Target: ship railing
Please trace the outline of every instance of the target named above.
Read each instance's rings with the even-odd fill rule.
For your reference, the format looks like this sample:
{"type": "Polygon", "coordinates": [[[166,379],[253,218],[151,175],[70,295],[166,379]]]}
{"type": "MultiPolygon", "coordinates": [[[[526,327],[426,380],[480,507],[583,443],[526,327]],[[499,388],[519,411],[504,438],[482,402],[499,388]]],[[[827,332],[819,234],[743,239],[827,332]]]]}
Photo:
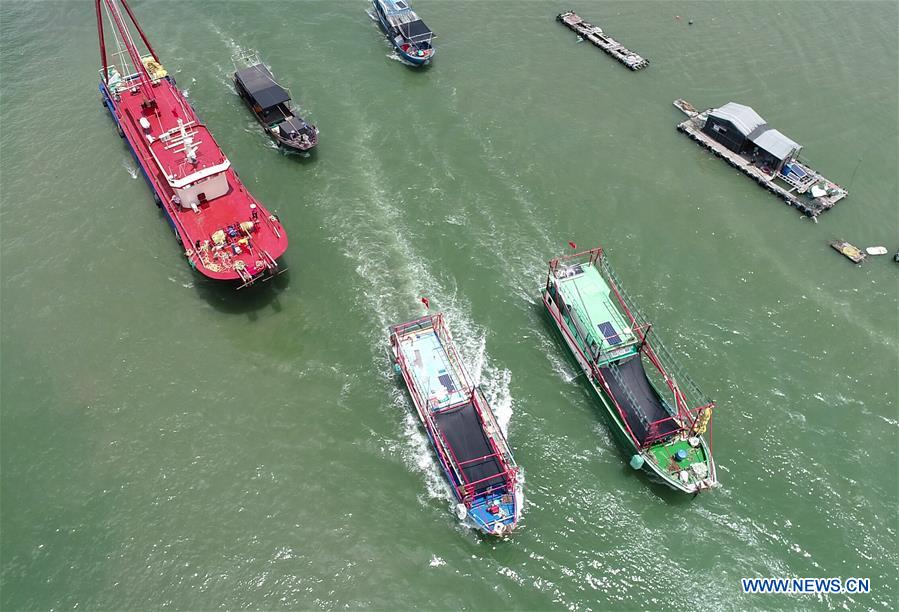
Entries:
{"type": "Polygon", "coordinates": [[[599,259],[599,270],[602,276],[610,283],[612,290],[631,322],[632,328],[642,332],[640,335],[641,340],[645,340],[648,331],[651,325],[637,306],[635,301],[630,295],[621,283],[617,274],[606,257],[602,254],[599,259]]]}
{"type": "Polygon", "coordinates": [[[476,497],[483,496],[488,496],[495,493],[506,491],[512,494],[512,487],[518,472],[517,466],[503,470],[503,471],[473,482],[467,482],[456,487],[457,494],[466,502],[471,503],[476,497]],[[502,482],[492,485],[481,491],[477,491],[477,486],[497,478],[503,478],[502,482]]]}
{"type": "Polygon", "coordinates": [[[449,331],[444,322],[443,315],[439,313],[433,317],[433,326],[451,366],[460,376],[466,392],[470,392],[475,386],[472,382],[461,358],[455,348],[455,344],[449,331]]]}
{"type": "Polygon", "coordinates": [[[549,262],[549,271],[550,275],[559,278],[558,273],[560,270],[560,266],[568,267],[572,264],[582,263],[589,264],[595,263],[603,255],[603,250],[600,246],[592,249],[568,255],[561,256],[553,259],[549,262]]]}
{"type": "MultiPolygon", "coordinates": [[[[661,424],[670,421],[677,423],[680,431],[685,432],[691,431],[695,425],[696,419],[702,411],[713,407],[713,403],[702,406],[698,406],[687,411],[684,416],[689,417],[689,423],[685,423],[681,415],[676,415],[655,421],[649,424],[649,431],[658,431],[661,424]]],[[[671,432],[647,436],[644,440],[642,445],[645,447],[650,446],[654,443],[660,440],[672,436],[671,432]]]]}
{"type": "Polygon", "coordinates": [[[509,448],[508,443],[496,418],[492,408],[487,401],[482,389],[479,384],[474,390],[472,396],[472,401],[478,411],[481,415],[486,427],[489,437],[494,440],[499,450],[505,466],[515,466],[516,464],[509,448]],[[494,435],[496,433],[500,434],[498,436],[494,435]]]}
{"type": "Polygon", "coordinates": [[[670,388],[675,394],[678,411],[686,411],[695,406],[705,405],[712,402],[699,389],[695,382],[686,374],[672,354],[662,342],[657,332],[653,332],[651,341],[648,337],[652,327],[622,284],[608,260],[604,256],[600,258],[601,271],[610,283],[620,302],[632,320],[635,331],[644,343],[644,350],[665,378],[670,388]]]}
{"type": "Polygon", "coordinates": [[[692,378],[687,374],[673,354],[661,340],[657,334],[653,334],[653,338],[650,344],[652,349],[658,357],[661,364],[669,375],[673,376],[688,403],[694,406],[706,405],[712,403],[711,399],[704,393],[699,388],[692,378]]]}
{"type": "Polygon", "coordinates": [[[420,324],[420,329],[425,329],[423,319],[399,325],[392,328],[392,341],[396,348],[396,354],[401,373],[412,396],[414,403],[418,408],[427,430],[433,434],[437,453],[446,458],[453,457],[453,461],[444,461],[445,464],[449,464],[458,482],[465,482],[464,476],[457,468],[455,459],[451,449],[434,421],[431,411],[436,404],[433,400],[426,399],[422,394],[419,382],[413,371],[408,365],[400,345],[401,335],[404,331],[410,331],[416,324],[420,324]]]}

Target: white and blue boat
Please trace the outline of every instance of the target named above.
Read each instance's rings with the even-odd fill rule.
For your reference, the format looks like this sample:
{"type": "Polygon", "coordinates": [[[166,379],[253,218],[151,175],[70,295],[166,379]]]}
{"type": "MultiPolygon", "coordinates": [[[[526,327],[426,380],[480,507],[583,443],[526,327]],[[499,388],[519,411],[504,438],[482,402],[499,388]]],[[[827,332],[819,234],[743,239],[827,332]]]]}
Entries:
{"type": "Polygon", "coordinates": [[[523,501],[523,490],[519,469],[513,458],[506,439],[480,387],[473,384],[457,352],[441,315],[437,314],[390,327],[391,350],[397,372],[401,374],[457,502],[456,510],[460,519],[486,534],[497,536],[507,536],[516,526],[520,518],[523,501]]]}
{"type": "Polygon", "coordinates": [[[413,65],[419,66],[427,64],[431,61],[436,51],[430,42],[436,36],[411,8],[406,0],[372,0],[373,10],[383,31],[402,59],[413,65]]]}

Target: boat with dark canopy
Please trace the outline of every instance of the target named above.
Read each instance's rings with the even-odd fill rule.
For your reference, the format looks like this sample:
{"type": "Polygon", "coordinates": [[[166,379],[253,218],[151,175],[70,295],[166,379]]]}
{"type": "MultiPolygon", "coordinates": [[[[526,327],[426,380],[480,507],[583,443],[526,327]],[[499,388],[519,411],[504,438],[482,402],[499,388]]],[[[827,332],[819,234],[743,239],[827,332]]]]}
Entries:
{"type": "Polygon", "coordinates": [[[430,29],[410,7],[407,0],[372,0],[373,8],[382,30],[401,57],[412,65],[419,66],[427,64],[432,60],[436,52],[431,43],[432,39],[436,36],[430,29]]]}
{"type": "Polygon", "coordinates": [[[238,93],[267,133],[277,144],[291,151],[306,152],[317,145],[318,129],[293,113],[291,106],[291,96],[288,90],[277,82],[269,69],[254,55],[233,57],[235,65],[234,82],[238,93]]]}
{"type": "Polygon", "coordinates": [[[518,524],[523,502],[523,492],[519,473],[505,437],[480,387],[473,384],[457,352],[440,313],[390,327],[390,344],[396,370],[401,374],[457,502],[457,512],[460,518],[486,534],[500,536],[509,534],[518,524]]]}
{"type": "Polygon", "coordinates": [[[714,403],[703,395],[689,377],[680,370],[671,354],[651,331],[652,326],[641,316],[615,274],[601,248],[551,260],[542,302],[601,402],[615,438],[630,455],[631,468],[644,470],[654,479],[678,491],[694,494],[717,486],[716,469],[712,456],[710,422],[714,403]]]}

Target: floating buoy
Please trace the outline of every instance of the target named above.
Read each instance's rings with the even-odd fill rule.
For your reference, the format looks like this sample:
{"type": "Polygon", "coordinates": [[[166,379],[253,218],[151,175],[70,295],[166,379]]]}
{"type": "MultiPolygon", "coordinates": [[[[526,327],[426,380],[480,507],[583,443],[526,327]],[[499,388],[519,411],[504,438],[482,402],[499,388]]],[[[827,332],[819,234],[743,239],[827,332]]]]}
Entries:
{"type": "Polygon", "coordinates": [[[642,455],[638,454],[634,454],[630,460],[630,465],[633,469],[638,470],[642,468],[645,461],[642,455]]]}

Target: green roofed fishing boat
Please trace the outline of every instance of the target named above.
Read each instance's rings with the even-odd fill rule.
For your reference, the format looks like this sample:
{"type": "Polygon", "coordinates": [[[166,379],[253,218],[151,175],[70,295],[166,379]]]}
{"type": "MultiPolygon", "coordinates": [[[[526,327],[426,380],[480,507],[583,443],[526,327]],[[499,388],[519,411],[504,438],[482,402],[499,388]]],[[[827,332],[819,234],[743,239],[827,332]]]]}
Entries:
{"type": "Polygon", "coordinates": [[[644,470],[651,478],[681,492],[694,494],[718,486],[711,450],[711,418],[714,405],[677,366],[670,352],[663,346],[640,313],[619,282],[600,247],[584,252],[551,260],[542,300],[554,322],[600,400],[614,436],[630,456],[631,468],[644,470]]]}

